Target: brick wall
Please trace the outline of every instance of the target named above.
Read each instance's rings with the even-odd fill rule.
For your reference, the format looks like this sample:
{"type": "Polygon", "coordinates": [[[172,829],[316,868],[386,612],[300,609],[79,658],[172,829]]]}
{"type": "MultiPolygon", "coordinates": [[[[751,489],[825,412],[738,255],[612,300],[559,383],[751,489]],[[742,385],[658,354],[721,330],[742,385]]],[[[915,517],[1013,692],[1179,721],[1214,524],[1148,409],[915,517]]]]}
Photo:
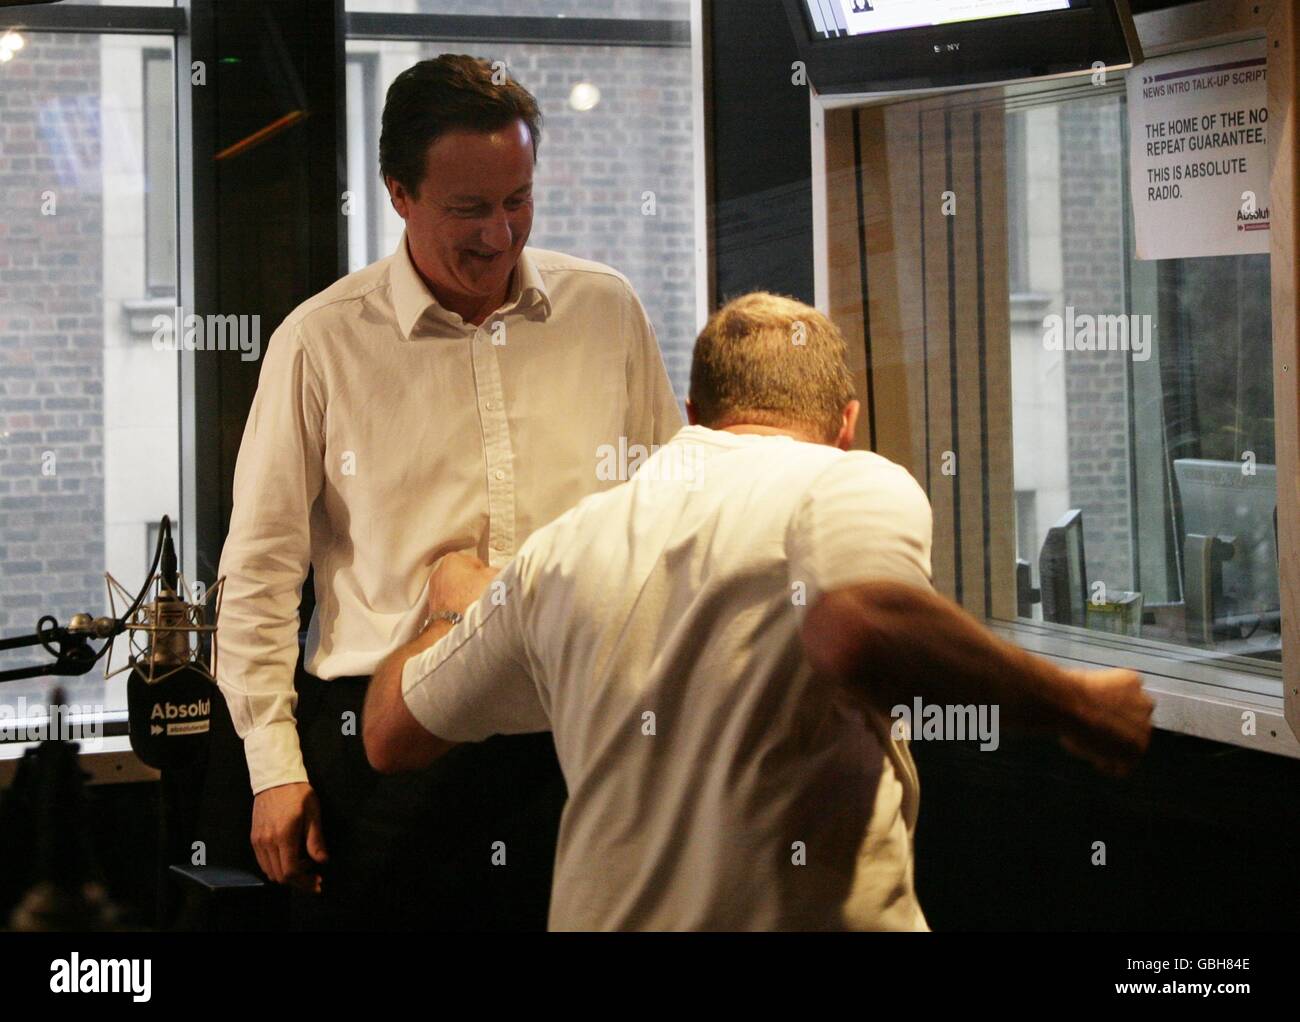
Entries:
{"type": "MultiPolygon", "coordinates": [[[[103,328],[102,311],[102,184],[100,170],[100,69],[98,39],[87,35],[26,33],[27,47],[0,68],[0,635],[30,634],[41,614],[53,614],[63,625],[76,611],[98,613],[104,602],[103,328]],[[55,215],[41,215],[45,192],[53,192],[55,215]],[[42,474],[47,452],[52,452],[54,475],[42,474]]],[[[47,654],[38,647],[0,655],[0,667],[49,662],[47,654]]],[[[7,701],[42,689],[40,682],[7,683],[1,693],[7,701]]],[[[78,687],[69,687],[74,700],[101,690],[101,672],[94,672],[78,687]]]]}
{"type": "MultiPolygon", "coordinates": [[[[1059,125],[1061,152],[1061,222],[1064,304],[1089,315],[1126,314],[1124,270],[1128,256],[1124,249],[1122,156],[1118,149],[1122,109],[1116,97],[1069,102],[1060,107],[1059,125]]],[[[1070,507],[1083,508],[1088,582],[1103,581],[1109,589],[1133,589],[1128,462],[1126,352],[1068,352],[1064,353],[1069,472],[1070,507]]]]}

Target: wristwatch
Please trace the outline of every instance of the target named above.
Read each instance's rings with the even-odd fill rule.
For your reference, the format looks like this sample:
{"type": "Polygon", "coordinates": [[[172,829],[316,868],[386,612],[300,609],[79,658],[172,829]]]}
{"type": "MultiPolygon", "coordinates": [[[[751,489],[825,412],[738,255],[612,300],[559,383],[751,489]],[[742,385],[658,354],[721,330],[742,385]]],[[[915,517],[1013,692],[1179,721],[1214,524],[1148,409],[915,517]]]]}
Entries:
{"type": "Polygon", "coordinates": [[[426,616],[419,629],[422,634],[434,621],[443,620],[448,621],[453,627],[463,619],[463,615],[456,611],[442,611],[426,616]]]}

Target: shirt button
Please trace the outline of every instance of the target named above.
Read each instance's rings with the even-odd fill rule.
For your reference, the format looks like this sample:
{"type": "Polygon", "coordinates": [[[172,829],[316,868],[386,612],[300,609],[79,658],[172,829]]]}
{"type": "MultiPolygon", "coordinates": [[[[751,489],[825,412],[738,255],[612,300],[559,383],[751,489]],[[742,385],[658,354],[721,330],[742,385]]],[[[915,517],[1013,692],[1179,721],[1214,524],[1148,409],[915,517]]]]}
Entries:
{"type": "Polygon", "coordinates": [[[500,480],[504,479],[505,475],[503,470],[498,469],[495,473],[496,479],[500,480]]]}

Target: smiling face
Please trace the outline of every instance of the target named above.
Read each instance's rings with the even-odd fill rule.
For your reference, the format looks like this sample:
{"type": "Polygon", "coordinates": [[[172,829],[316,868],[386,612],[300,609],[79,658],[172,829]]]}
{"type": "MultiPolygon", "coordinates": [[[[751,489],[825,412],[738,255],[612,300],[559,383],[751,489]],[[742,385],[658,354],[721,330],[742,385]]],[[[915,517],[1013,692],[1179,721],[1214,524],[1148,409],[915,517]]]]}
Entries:
{"type": "Polygon", "coordinates": [[[405,221],[412,260],[440,303],[468,320],[494,312],[508,295],[510,276],[530,235],[533,218],[532,184],[535,159],[529,129],[521,119],[506,127],[488,132],[455,129],[437,138],[427,149],[424,178],[415,197],[392,177],[386,180],[394,207],[405,221]]]}

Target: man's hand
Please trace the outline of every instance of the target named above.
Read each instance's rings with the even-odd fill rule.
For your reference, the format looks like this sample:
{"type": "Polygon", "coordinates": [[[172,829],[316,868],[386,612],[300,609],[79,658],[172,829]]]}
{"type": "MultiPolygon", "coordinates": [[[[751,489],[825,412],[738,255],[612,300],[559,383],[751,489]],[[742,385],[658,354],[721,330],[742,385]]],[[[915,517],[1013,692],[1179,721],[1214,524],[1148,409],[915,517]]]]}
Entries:
{"type": "Polygon", "coordinates": [[[328,860],[322,831],[319,800],[309,783],[299,782],[274,787],[262,791],[254,799],[251,840],[260,867],[272,881],[319,893],[321,889],[321,880],[317,865],[328,860]]]}
{"type": "Polygon", "coordinates": [[[1143,690],[1139,675],[1134,671],[1122,669],[1069,671],[1080,692],[1072,721],[1063,731],[1059,742],[1067,751],[1088,761],[1098,770],[1113,777],[1122,777],[1129,774],[1149,745],[1154,702],[1143,690]]]}
{"type": "Polygon", "coordinates": [[[469,606],[478,599],[498,572],[481,561],[474,555],[462,552],[453,552],[442,557],[430,577],[427,606],[429,615],[451,610],[463,614],[469,606]]]}

